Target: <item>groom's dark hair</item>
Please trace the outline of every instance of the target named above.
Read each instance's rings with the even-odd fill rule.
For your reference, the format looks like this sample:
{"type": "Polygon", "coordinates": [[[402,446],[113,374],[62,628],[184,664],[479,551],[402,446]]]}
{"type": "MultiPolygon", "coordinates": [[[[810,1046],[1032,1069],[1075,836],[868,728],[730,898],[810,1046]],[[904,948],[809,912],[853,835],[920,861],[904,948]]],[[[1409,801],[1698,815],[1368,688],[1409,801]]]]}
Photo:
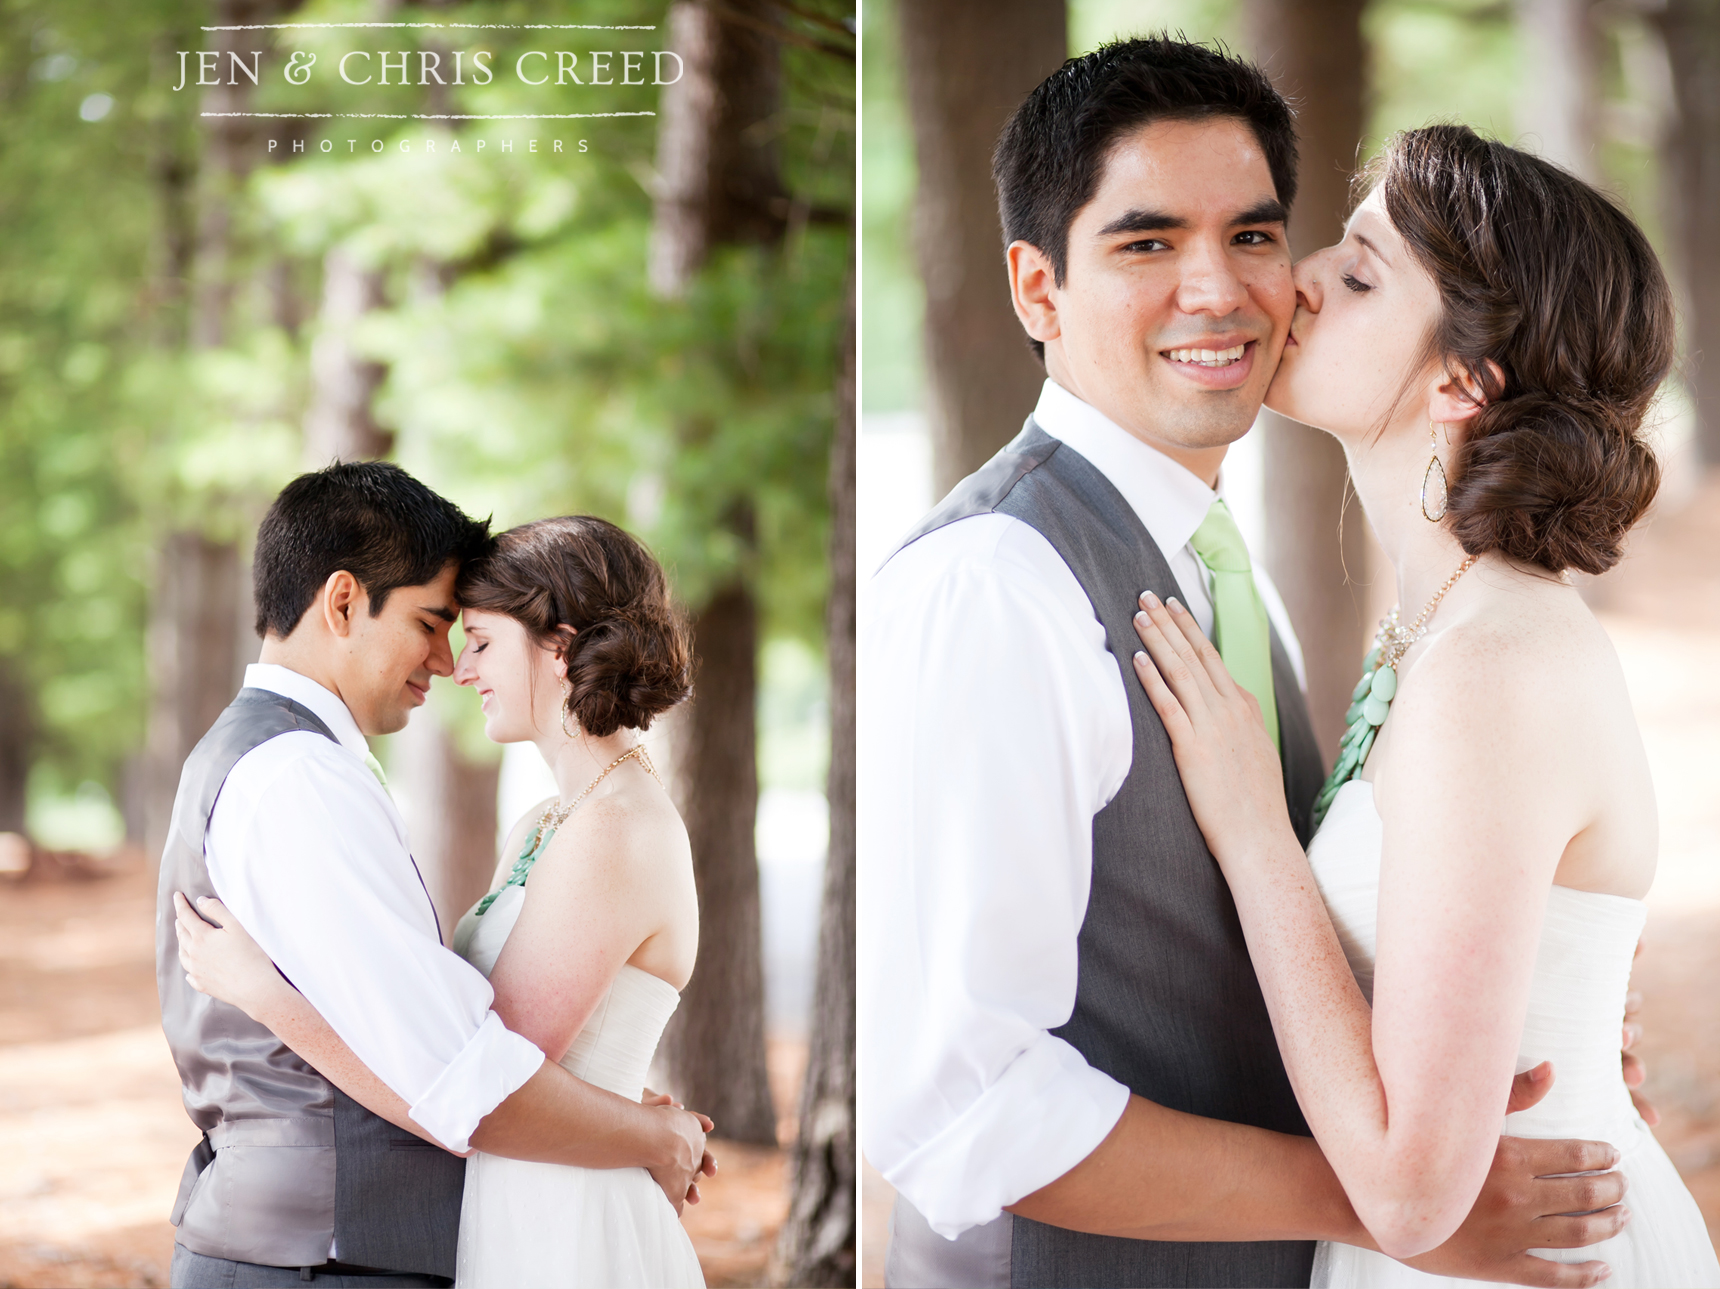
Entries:
{"type": "Polygon", "coordinates": [[[371,461],[336,464],[295,478],[276,498],[259,528],[253,568],[257,634],[289,637],[327,579],[337,571],[347,570],[367,592],[372,617],[379,615],[393,589],[430,582],[451,562],[461,564],[486,552],[491,544],[488,521],[475,521],[395,464],[371,461]]]}
{"type": "MultiPolygon", "coordinates": [[[[1019,239],[1035,246],[1049,259],[1059,286],[1066,277],[1068,230],[1077,212],[1094,197],[1112,144],[1121,136],[1154,121],[1234,118],[1250,126],[1263,150],[1279,201],[1288,212],[1297,190],[1297,143],[1292,109],[1259,66],[1215,48],[1161,35],[1120,40],[1068,61],[1030,93],[1006,124],[994,151],[993,166],[1004,247],[1019,239]]],[[[1043,358],[1043,344],[1033,340],[1033,350],[1043,358]]]]}

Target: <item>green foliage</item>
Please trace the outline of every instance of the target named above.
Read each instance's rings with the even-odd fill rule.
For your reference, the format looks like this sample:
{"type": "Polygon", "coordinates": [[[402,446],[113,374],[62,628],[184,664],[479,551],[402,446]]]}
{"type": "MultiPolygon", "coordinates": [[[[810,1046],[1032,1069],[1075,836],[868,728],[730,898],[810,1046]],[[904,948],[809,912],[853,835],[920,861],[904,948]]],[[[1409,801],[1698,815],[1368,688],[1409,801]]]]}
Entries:
{"type": "Polygon", "coordinates": [[[1363,23],[1371,54],[1370,81],[1372,106],[1363,157],[1374,156],[1389,133],[1452,119],[1507,140],[1515,139],[1514,115],[1522,81],[1520,35],[1508,7],[1490,3],[1468,3],[1463,0],[1378,0],[1367,9],[1363,23]]]}
{"type": "Polygon", "coordinates": [[[877,0],[864,7],[863,111],[865,120],[861,217],[865,280],[862,317],[860,402],[863,412],[887,412],[919,407],[924,381],[922,340],[923,288],[914,259],[911,230],[914,193],[918,180],[911,129],[906,110],[895,0],[877,0]]]}
{"type": "MultiPolygon", "coordinates": [[[[678,595],[694,609],[723,577],[744,576],[766,606],[766,632],[821,643],[828,521],[825,498],[836,354],[852,246],[854,127],[853,63],[799,43],[783,45],[784,106],[775,128],[792,215],[781,245],[722,250],[678,302],[655,299],[645,286],[657,117],[556,120],[333,120],[263,126],[243,186],[225,195],[210,183],[196,89],[175,94],[179,50],[207,46],[208,5],[187,0],[8,0],[0,6],[0,556],[0,659],[19,667],[37,698],[51,789],[62,794],[87,778],[114,786],[121,761],[140,746],[145,716],[144,633],[154,550],[162,533],[187,526],[245,544],[268,498],[299,469],[324,257],[337,247],[383,275],[385,306],[363,320],[354,342],[389,368],[375,408],[403,464],[474,512],[507,524],[548,513],[600,512],[641,534],[673,570],[678,595]],[[225,274],[232,292],[218,345],[191,347],[191,285],[181,277],[200,202],[225,197],[232,228],[225,274]]],[[[420,29],[286,31],[267,57],[251,109],[509,115],[658,109],[657,88],[521,86],[512,67],[524,50],[602,47],[592,31],[420,29]],[[435,48],[494,49],[490,85],[377,90],[343,86],[333,68],[349,49],[435,48]],[[315,95],[280,76],[290,52],[317,53],[315,95]]],[[[666,48],[665,0],[496,0],[425,11],[403,5],[389,19],[447,23],[650,23],[659,30],[610,37],[615,48],[666,48]]],[[[375,20],[368,0],[313,0],[291,16],[303,23],[375,20]]],[[[835,0],[803,0],[782,22],[803,35],[820,35],[809,14],[851,24],[852,7],[835,0]]]]}
{"type": "Polygon", "coordinates": [[[1071,0],[1069,7],[1070,52],[1076,56],[1114,39],[1167,32],[1200,41],[1222,40],[1235,49],[1241,44],[1241,6],[1234,0],[1108,0],[1071,0]]]}
{"type": "Polygon", "coordinates": [[[156,227],[160,202],[149,171],[171,151],[184,126],[149,75],[184,21],[183,6],[145,0],[118,7],[88,3],[13,0],[0,8],[0,360],[0,657],[32,694],[43,756],[71,783],[89,776],[111,781],[116,762],[141,738],[143,693],[141,641],[151,551],[138,500],[122,474],[143,452],[144,432],[128,393],[130,369],[145,346],[148,321],[173,289],[163,281],[156,227]]]}

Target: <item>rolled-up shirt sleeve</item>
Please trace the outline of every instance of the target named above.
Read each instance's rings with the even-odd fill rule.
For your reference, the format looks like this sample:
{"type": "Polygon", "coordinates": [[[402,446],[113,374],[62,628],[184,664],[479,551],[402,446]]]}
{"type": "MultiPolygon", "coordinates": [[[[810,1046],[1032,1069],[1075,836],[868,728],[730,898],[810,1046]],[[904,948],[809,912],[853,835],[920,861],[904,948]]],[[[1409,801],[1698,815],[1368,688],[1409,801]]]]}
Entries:
{"type": "Polygon", "coordinates": [[[1069,1171],[1096,1148],[1122,1116],[1129,1091],[1050,1032],[1069,1020],[1075,1002],[1078,937],[1090,890],[1093,815],[1116,793],[1131,763],[1132,739],[1119,669],[1079,584],[1040,534],[1012,519],[986,515],[934,532],[903,552],[869,584],[861,618],[859,734],[861,902],[860,1009],[862,1133],[866,1155],[938,1232],[950,1239],[1069,1171]]]}
{"type": "Polygon", "coordinates": [[[284,734],[247,755],[258,758],[231,799],[225,787],[211,824],[208,871],[217,893],[277,965],[364,1064],[409,1104],[411,1117],[450,1150],[464,1150],[479,1121],[535,1073],[545,1057],[534,1044],[507,1029],[492,1009],[493,991],[483,975],[440,943],[433,907],[405,844],[404,828],[386,795],[349,752],[313,733],[284,734]]]}

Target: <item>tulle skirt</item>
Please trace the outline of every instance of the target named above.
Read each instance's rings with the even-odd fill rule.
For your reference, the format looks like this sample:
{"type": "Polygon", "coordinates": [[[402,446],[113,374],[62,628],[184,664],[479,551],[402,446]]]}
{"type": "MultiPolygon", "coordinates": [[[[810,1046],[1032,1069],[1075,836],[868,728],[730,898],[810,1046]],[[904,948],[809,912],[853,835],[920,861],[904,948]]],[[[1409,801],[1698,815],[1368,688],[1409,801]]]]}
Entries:
{"type": "Polygon", "coordinates": [[[643,1168],[599,1170],[508,1159],[479,1152],[468,1159],[459,1235],[456,1289],[703,1289],[704,1280],[692,1243],[667,1198],[643,1168]]]}
{"type": "MultiPolygon", "coordinates": [[[[1659,1143],[1639,1122],[1639,1139],[1617,1166],[1630,1181],[1624,1202],[1633,1215],[1622,1234],[1587,1248],[1531,1251],[1550,1260],[1571,1263],[1601,1260],[1612,1268],[1605,1289],[1712,1289],[1720,1284],[1720,1267],[1701,1212],[1659,1143]]],[[[1431,1289],[1487,1283],[1427,1275],[1376,1252],[1341,1244],[1321,1243],[1317,1249],[1311,1284],[1313,1289],[1431,1289]]]]}

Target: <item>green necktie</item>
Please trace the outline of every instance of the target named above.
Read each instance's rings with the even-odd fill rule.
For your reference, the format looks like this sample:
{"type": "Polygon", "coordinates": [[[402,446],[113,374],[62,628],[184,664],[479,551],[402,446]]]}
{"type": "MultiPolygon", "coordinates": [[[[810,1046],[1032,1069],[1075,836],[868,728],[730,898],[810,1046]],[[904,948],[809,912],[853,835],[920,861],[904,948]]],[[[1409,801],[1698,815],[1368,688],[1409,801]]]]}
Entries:
{"type": "Polygon", "coordinates": [[[364,763],[380,784],[386,788],[387,782],[382,766],[378,759],[367,750],[364,756],[364,763]]]}
{"type": "Polygon", "coordinates": [[[1234,519],[1221,499],[1215,501],[1190,540],[1197,554],[1213,575],[1214,642],[1234,680],[1258,699],[1268,734],[1277,746],[1279,733],[1271,668],[1269,619],[1254,582],[1248,552],[1234,519]]]}

